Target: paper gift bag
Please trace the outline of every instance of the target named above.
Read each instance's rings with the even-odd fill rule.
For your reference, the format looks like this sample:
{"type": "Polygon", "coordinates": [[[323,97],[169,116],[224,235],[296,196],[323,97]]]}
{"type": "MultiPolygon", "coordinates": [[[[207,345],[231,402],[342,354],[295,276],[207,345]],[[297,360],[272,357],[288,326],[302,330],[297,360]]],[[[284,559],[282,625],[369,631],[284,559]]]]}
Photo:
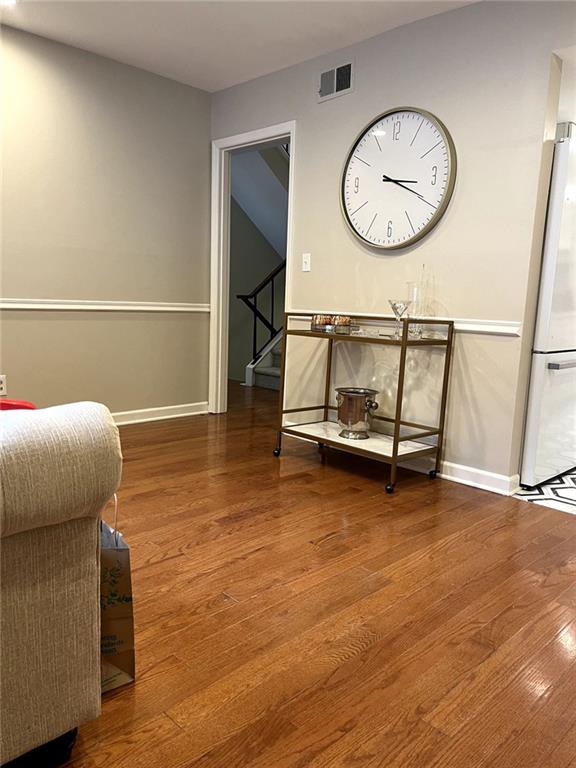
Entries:
{"type": "Polygon", "coordinates": [[[134,629],[130,562],[130,550],[121,533],[116,530],[116,524],[112,527],[102,521],[101,527],[101,685],[103,693],[134,681],[135,677],[134,629]]]}

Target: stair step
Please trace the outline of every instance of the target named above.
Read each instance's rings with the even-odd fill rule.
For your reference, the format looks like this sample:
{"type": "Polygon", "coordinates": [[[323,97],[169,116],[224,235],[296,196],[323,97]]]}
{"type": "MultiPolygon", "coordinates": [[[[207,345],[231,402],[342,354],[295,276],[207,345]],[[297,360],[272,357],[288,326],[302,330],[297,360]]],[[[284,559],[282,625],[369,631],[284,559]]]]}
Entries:
{"type": "Polygon", "coordinates": [[[270,376],[263,375],[263,376],[256,375],[254,383],[255,387],[278,391],[280,388],[280,380],[278,377],[270,376]]]}
{"type": "Polygon", "coordinates": [[[269,376],[277,378],[280,378],[281,371],[279,367],[275,366],[258,366],[255,371],[256,375],[260,375],[269,376]]]}

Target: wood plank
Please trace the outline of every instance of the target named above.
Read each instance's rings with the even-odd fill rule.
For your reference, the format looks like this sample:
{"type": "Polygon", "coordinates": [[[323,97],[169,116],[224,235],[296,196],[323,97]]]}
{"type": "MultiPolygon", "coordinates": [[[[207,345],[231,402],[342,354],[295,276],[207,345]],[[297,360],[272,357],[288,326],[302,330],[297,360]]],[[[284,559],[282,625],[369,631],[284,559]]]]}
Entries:
{"type": "MultiPolygon", "coordinates": [[[[539,584],[536,575],[523,572],[494,589],[478,602],[469,604],[466,610],[456,614],[452,620],[442,625],[442,613],[435,618],[441,627],[427,636],[425,626],[401,627],[396,634],[376,636],[380,642],[367,649],[363,657],[345,664],[316,690],[288,704],[285,714],[301,728],[290,742],[281,742],[271,758],[280,766],[291,765],[281,757],[296,748],[301,757],[307,747],[314,752],[316,736],[326,728],[332,735],[354,719],[363,724],[359,732],[343,738],[352,746],[369,744],[375,732],[382,734],[402,732],[406,735],[412,733],[415,713],[420,717],[433,705],[441,692],[450,690],[462,675],[489,656],[492,648],[469,640],[478,624],[469,617],[477,616],[486,623],[493,616],[507,624],[502,609],[522,595],[522,584],[526,593],[535,595],[539,584]],[[406,729],[398,728],[399,718],[404,718],[406,729]],[[413,640],[423,635],[423,640],[413,640]]],[[[407,759],[400,742],[396,748],[401,756],[399,766],[407,759]]],[[[385,752],[390,765],[396,765],[392,753],[385,752]]],[[[532,614],[538,609],[538,603],[533,601],[532,614]]],[[[466,603],[465,595],[459,594],[462,603],[466,603]]],[[[509,633],[514,634],[515,626],[511,624],[509,633]]],[[[254,764],[265,766],[265,760],[254,764]]]]}
{"type": "Polygon", "coordinates": [[[97,739],[88,740],[82,730],[74,751],[74,764],[86,768],[108,768],[109,766],[126,764],[137,752],[154,750],[156,746],[167,740],[176,736],[181,732],[177,725],[165,715],[161,715],[147,719],[142,723],[126,725],[120,730],[115,733],[103,732],[97,739]]]}
{"type": "MultiPolygon", "coordinates": [[[[533,655],[531,663],[523,665],[517,674],[511,669],[507,684],[501,691],[501,696],[487,699],[457,738],[450,739],[446,746],[437,752],[424,768],[439,768],[449,765],[464,765],[476,768],[489,765],[498,749],[508,739],[541,707],[548,709],[549,691],[559,684],[564,676],[571,673],[574,657],[563,652],[564,645],[576,630],[576,621],[566,625],[554,636],[549,631],[537,653],[533,655]]],[[[552,738],[562,739],[562,732],[552,738]]],[[[550,735],[554,724],[553,719],[550,724],[550,735]]],[[[560,627],[561,619],[556,626],[560,627]]]]}
{"type": "MultiPolygon", "coordinates": [[[[576,693],[576,646],[573,626],[558,637],[557,650],[568,660],[573,659],[570,665],[555,682],[548,675],[542,684],[545,688],[544,693],[539,697],[532,716],[521,730],[514,729],[510,737],[493,754],[489,763],[489,768],[536,768],[550,765],[549,759],[556,748],[576,725],[576,708],[566,706],[566,702],[576,693]]],[[[576,747],[571,755],[576,758],[576,747]]]]}
{"type": "Polygon", "coordinates": [[[331,450],[324,465],[314,445],[287,439],[280,461],[270,454],[275,440],[277,392],[231,387],[229,413],[121,427],[125,464],[120,499],[120,525],[132,547],[138,682],[105,696],[102,717],[82,726],[71,768],[333,768],[347,765],[377,768],[571,768],[576,748],[576,715],[572,715],[575,682],[576,518],[554,510],[400,470],[396,495],[384,494],[386,469],[375,462],[331,450]]]}
{"type": "MultiPolygon", "coordinates": [[[[332,684],[337,675],[337,670],[351,660],[366,664],[366,657],[376,641],[378,649],[382,648],[390,662],[390,638],[382,643],[382,627],[387,626],[388,616],[384,615],[381,627],[376,627],[373,620],[370,626],[349,621],[344,610],[328,621],[273,651],[239,666],[231,673],[172,708],[170,714],[182,727],[201,726],[206,737],[208,724],[214,729],[215,722],[226,723],[229,728],[241,729],[262,715],[271,703],[278,705],[295,695],[299,687],[307,689],[328,675],[332,684]],[[363,655],[361,662],[356,659],[360,651],[363,655]],[[290,666],[290,676],[285,675],[290,666]]],[[[399,652],[404,650],[405,631],[395,634],[400,641],[399,652]]],[[[461,596],[457,595],[452,604],[457,611],[461,606],[461,596]]],[[[483,658],[487,653],[479,643],[473,642],[472,647],[481,649],[483,658]]],[[[393,667],[391,674],[397,684],[397,672],[393,667]]],[[[382,663],[383,654],[372,655],[382,663]]],[[[390,593],[391,586],[382,592],[390,593]]],[[[291,714],[291,721],[297,722],[291,714]]]]}
{"type": "MultiPolygon", "coordinates": [[[[573,613],[571,609],[551,602],[544,607],[539,615],[508,642],[499,647],[485,662],[471,672],[427,715],[426,720],[448,735],[454,735],[474,717],[488,702],[501,695],[509,680],[519,674],[525,667],[529,666],[533,656],[539,652],[542,646],[555,641],[572,621],[573,613]]],[[[472,639],[482,643],[481,636],[477,634],[472,639]]]]}

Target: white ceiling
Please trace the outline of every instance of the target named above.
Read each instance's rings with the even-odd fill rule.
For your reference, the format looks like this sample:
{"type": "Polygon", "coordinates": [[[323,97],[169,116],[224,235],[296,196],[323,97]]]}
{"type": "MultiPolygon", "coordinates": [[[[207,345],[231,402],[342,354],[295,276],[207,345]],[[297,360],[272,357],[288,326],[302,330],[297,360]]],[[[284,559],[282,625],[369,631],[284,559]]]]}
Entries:
{"type": "Polygon", "coordinates": [[[375,0],[194,0],[175,2],[168,0],[130,0],[95,2],[88,0],[61,2],[25,0],[1,11],[3,23],[129,64],[208,91],[220,90],[364,40],[390,29],[465,5],[466,1],[427,0],[423,2],[375,0]]]}

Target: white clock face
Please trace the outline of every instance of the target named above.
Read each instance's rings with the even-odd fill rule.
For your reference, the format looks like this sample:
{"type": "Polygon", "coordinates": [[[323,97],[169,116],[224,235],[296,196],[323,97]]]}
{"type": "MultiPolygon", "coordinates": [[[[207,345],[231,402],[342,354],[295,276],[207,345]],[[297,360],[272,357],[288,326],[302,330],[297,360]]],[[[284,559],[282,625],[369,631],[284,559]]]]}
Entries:
{"type": "Polygon", "coordinates": [[[355,234],[366,243],[379,248],[392,249],[404,247],[420,239],[437,224],[445,211],[451,196],[455,180],[456,162],[454,146],[448,132],[438,119],[426,112],[407,108],[387,112],[364,130],[351,150],[344,169],[342,181],[342,202],[345,218],[355,234]]]}

